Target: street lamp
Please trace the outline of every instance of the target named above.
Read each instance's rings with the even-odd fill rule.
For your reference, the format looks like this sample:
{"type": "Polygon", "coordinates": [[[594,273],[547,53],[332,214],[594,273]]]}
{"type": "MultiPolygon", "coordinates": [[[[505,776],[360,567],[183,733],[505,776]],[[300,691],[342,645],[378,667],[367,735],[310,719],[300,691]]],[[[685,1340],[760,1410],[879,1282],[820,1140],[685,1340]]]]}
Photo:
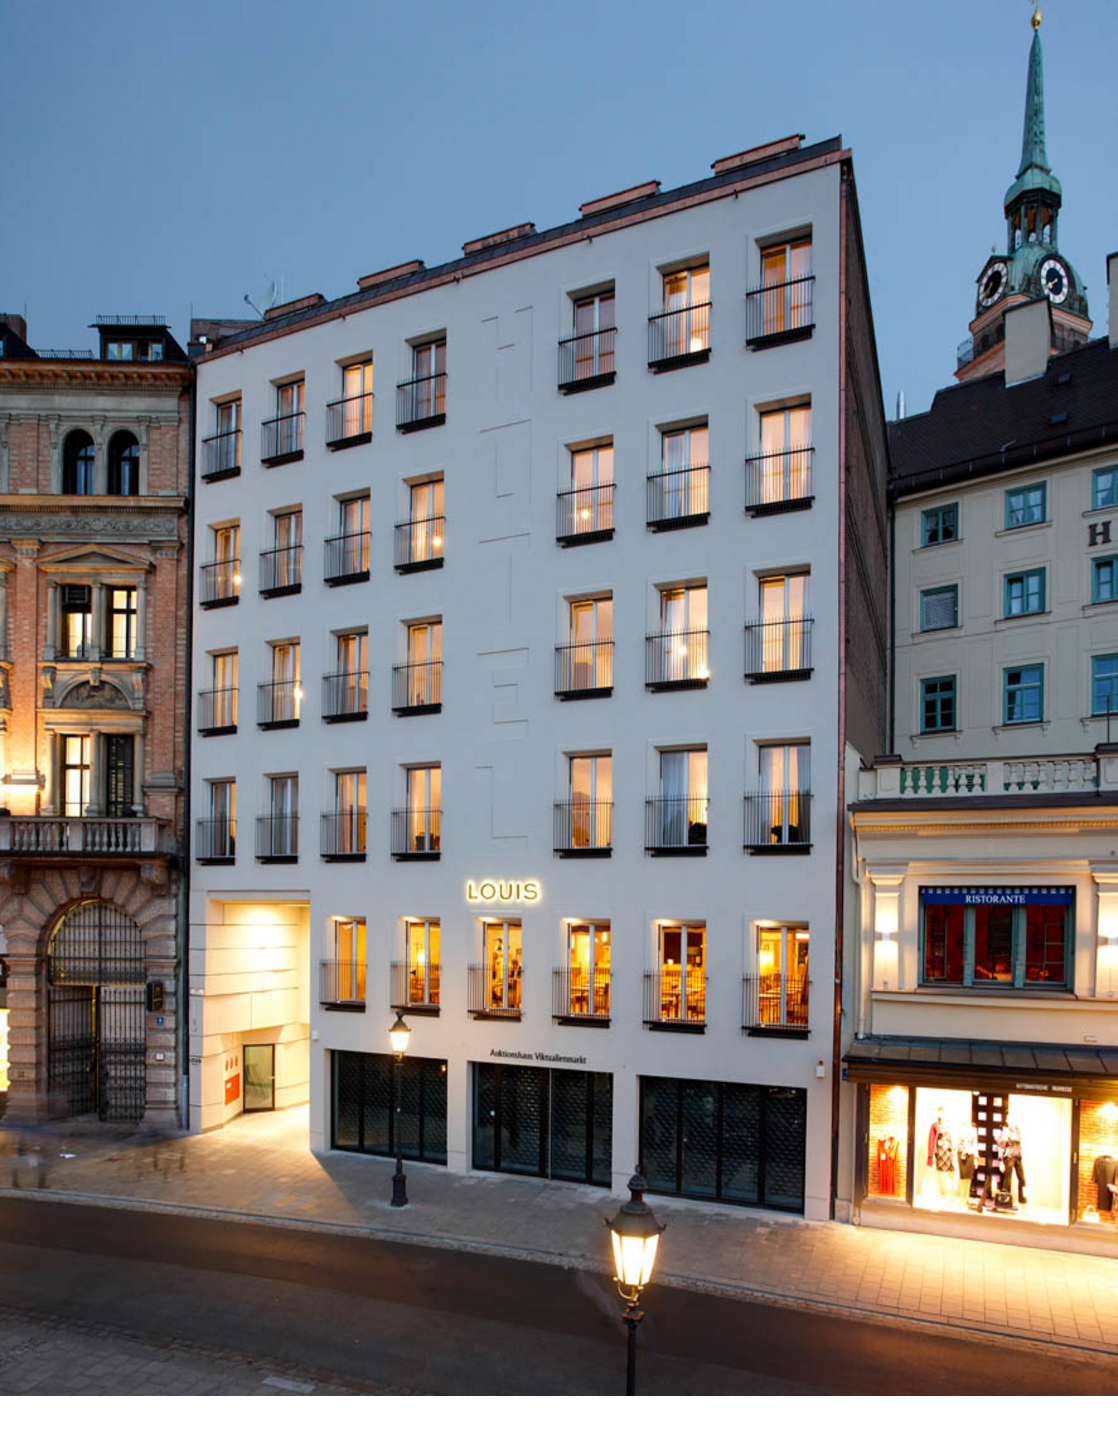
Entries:
{"type": "Polygon", "coordinates": [[[399,1208],[408,1205],[406,1182],[402,1164],[401,1135],[401,1077],[402,1065],[411,1034],[410,1028],[403,1019],[403,1012],[397,1009],[395,1021],[388,1034],[396,1062],[393,1067],[394,1077],[395,1149],[396,1164],[393,1179],[391,1206],[399,1208]]]}
{"type": "Polygon", "coordinates": [[[626,1395],[635,1395],[636,1329],[643,1316],[639,1303],[642,1290],[650,1281],[655,1263],[659,1238],[664,1227],[657,1222],[651,1209],[642,1199],[648,1185],[638,1169],[628,1182],[630,1197],[613,1219],[605,1221],[611,1232],[616,1284],[625,1306],[622,1317],[628,1328],[626,1395]]]}

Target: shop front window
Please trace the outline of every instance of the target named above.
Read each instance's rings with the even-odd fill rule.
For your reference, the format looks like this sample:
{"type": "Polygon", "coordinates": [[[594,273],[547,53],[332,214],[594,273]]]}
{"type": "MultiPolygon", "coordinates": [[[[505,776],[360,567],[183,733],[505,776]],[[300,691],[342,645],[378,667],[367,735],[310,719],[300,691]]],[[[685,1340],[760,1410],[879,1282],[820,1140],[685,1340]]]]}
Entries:
{"type": "Polygon", "coordinates": [[[970,891],[921,889],[922,984],[927,985],[982,986],[991,985],[1012,989],[1035,987],[1070,988],[1072,983],[1073,891],[1069,889],[979,887],[970,891]]]}

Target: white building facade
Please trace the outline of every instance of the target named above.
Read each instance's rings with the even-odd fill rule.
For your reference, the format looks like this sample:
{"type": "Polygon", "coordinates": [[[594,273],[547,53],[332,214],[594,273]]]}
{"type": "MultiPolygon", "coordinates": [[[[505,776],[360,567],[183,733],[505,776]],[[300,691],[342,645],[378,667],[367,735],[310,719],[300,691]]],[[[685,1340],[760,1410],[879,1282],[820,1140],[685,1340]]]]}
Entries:
{"type": "Polygon", "coordinates": [[[710,178],[666,193],[654,182],[582,206],[580,220],[542,233],[527,225],[465,245],[462,260],[429,269],[416,262],[366,277],[352,296],[277,307],[259,327],[210,346],[198,365],[190,1015],[192,1126],[206,1130],[250,1110],[309,1102],[309,1146],[391,1154],[398,1137],[409,1159],[620,1188],[640,1163],[653,1190],[824,1217],[829,1213],[836,1093],[834,1016],[845,877],[845,778],[884,746],[884,433],[850,158],[837,141],[803,148],[796,138],[717,161],[710,178]],[[412,1029],[397,1118],[387,1031],[399,1009],[412,1029]]]}

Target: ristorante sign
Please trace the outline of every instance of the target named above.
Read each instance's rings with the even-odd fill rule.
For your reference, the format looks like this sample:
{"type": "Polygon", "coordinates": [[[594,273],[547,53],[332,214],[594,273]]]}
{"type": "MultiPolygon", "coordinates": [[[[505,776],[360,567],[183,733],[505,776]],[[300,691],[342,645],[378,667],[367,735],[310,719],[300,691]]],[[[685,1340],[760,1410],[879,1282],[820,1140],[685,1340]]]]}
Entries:
{"type": "Polygon", "coordinates": [[[542,884],[537,880],[487,880],[482,881],[468,880],[466,886],[466,899],[468,903],[503,904],[517,905],[538,903],[542,897],[542,884]]]}
{"type": "Polygon", "coordinates": [[[1071,887],[1046,887],[1026,886],[1014,887],[978,886],[970,888],[921,887],[921,898],[923,903],[942,904],[1006,906],[1047,905],[1070,905],[1076,892],[1071,887]]]}

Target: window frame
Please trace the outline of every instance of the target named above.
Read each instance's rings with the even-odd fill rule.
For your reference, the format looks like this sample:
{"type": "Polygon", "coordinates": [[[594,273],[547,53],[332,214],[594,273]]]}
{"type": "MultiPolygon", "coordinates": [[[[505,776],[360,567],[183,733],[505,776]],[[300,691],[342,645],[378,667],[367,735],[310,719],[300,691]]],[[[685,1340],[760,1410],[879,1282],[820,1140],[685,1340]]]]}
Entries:
{"type": "Polygon", "coordinates": [[[1107,604],[1118,600],[1118,555],[1108,555],[1099,557],[1092,557],[1091,566],[1091,604],[1107,604]],[[1100,577],[1109,571],[1108,582],[1110,593],[1104,596],[1100,592],[1100,577]]]}
{"type": "Polygon", "coordinates": [[[958,718],[958,679],[955,674],[920,678],[920,734],[928,735],[954,733],[959,729],[958,718]],[[927,708],[929,701],[934,704],[938,715],[942,716],[943,704],[949,698],[951,709],[951,725],[939,724],[931,727],[927,726],[927,708]],[[944,686],[949,684],[950,692],[944,691],[936,695],[929,695],[929,688],[933,686],[944,686]]]}
{"type": "Polygon", "coordinates": [[[1031,484],[1008,489],[1005,493],[1004,529],[1011,530],[1026,528],[1031,525],[1047,523],[1047,481],[1038,481],[1031,484]],[[1031,492],[1039,492],[1040,502],[1040,514],[1034,518],[1014,519],[1012,506],[1016,497],[1028,497],[1031,492]]]}
{"type": "Polygon", "coordinates": [[[1047,608],[1047,596],[1046,567],[1041,566],[1009,573],[1003,576],[1003,619],[1016,619],[1045,613],[1047,608]],[[1011,608],[1011,586],[1020,581],[1021,589],[1022,608],[1015,610],[1011,608]],[[1038,596],[1038,605],[1029,607],[1029,581],[1039,579],[1038,596]]]}
{"type": "MultiPolygon", "coordinates": [[[[1011,911],[1011,975],[1008,983],[994,979],[975,978],[976,903],[956,907],[963,909],[963,980],[928,979],[926,975],[926,906],[948,903],[925,898],[925,887],[920,887],[918,903],[918,988],[936,991],[964,988],[990,994],[1075,993],[1075,975],[1076,896],[1058,908],[1064,909],[1064,978],[1062,982],[1028,980],[1026,976],[1027,956],[1027,911],[1030,902],[1001,907],[1011,911]]],[[[1032,904],[1043,905],[1043,899],[1038,895],[1032,904]]],[[[976,893],[987,893],[980,889],[976,893]]]]}
{"type": "Polygon", "coordinates": [[[335,998],[338,1003],[365,1004],[367,992],[367,917],[347,916],[333,916],[332,921],[332,933],[335,975],[335,998]],[[346,954],[341,942],[343,927],[349,927],[351,932],[346,954]],[[344,972],[348,983],[343,987],[340,980],[344,972]],[[349,989],[350,994],[343,994],[343,988],[349,989]]]}
{"type": "Polygon", "coordinates": [[[1091,656],[1091,718],[1105,718],[1109,715],[1118,715],[1118,652],[1091,656]],[[1099,681],[1098,669],[1100,662],[1111,662],[1113,666],[1113,674],[1105,678],[1107,691],[1113,694],[1113,709],[1097,709],[1097,700],[1099,681]]]}
{"type": "Polygon", "coordinates": [[[441,917],[408,917],[404,923],[404,943],[408,1006],[436,1009],[440,1008],[441,986],[441,917]],[[423,929],[423,957],[422,992],[417,999],[413,986],[412,947],[412,932],[416,929],[423,929]],[[433,952],[431,941],[432,933],[437,938],[433,952]],[[434,978],[434,986],[432,994],[432,978],[434,978]]]}
{"type": "Polygon", "coordinates": [[[1107,466],[1092,471],[1091,510],[1100,510],[1118,507],[1118,466],[1107,466]],[[1109,481],[1110,498],[1106,500],[1100,500],[1101,489],[1100,481],[1109,481]]]}
{"type": "Polygon", "coordinates": [[[919,634],[958,629],[960,624],[959,586],[957,582],[919,590],[919,634]],[[929,599],[951,593],[954,603],[953,618],[950,624],[929,626],[927,622],[926,605],[929,599]]]}
{"type": "Polygon", "coordinates": [[[959,527],[959,502],[950,502],[923,510],[921,514],[921,535],[920,548],[927,548],[954,542],[960,538],[959,527]],[[948,515],[954,532],[949,535],[942,534],[945,520],[948,515]],[[930,538],[934,526],[938,532],[937,538],[930,538]]]}
{"type": "Polygon", "coordinates": [[[106,660],[137,660],[140,654],[139,586],[111,584],[105,587],[106,627],[106,660]],[[115,641],[115,622],[117,616],[122,616],[125,641],[123,648],[118,651],[115,641]],[[116,604],[119,596],[127,597],[122,609],[116,604]]]}
{"type": "Polygon", "coordinates": [[[1045,662],[1032,662],[1026,664],[1002,667],[1003,678],[1002,693],[1003,697],[1002,726],[1044,723],[1045,675],[1045,662]],[[1023,695],[1035,689],[1039,697],[1038,709],[1039,713],[1015,719],[1010,718],[1010,694],[1023,695]],[[1037,671],[1040,677],[1036,682],[1021,680],[1014,683],[1010,681],[1010,675],[1014,673],[1022,674],[1029,671],[1037,671]]]}

